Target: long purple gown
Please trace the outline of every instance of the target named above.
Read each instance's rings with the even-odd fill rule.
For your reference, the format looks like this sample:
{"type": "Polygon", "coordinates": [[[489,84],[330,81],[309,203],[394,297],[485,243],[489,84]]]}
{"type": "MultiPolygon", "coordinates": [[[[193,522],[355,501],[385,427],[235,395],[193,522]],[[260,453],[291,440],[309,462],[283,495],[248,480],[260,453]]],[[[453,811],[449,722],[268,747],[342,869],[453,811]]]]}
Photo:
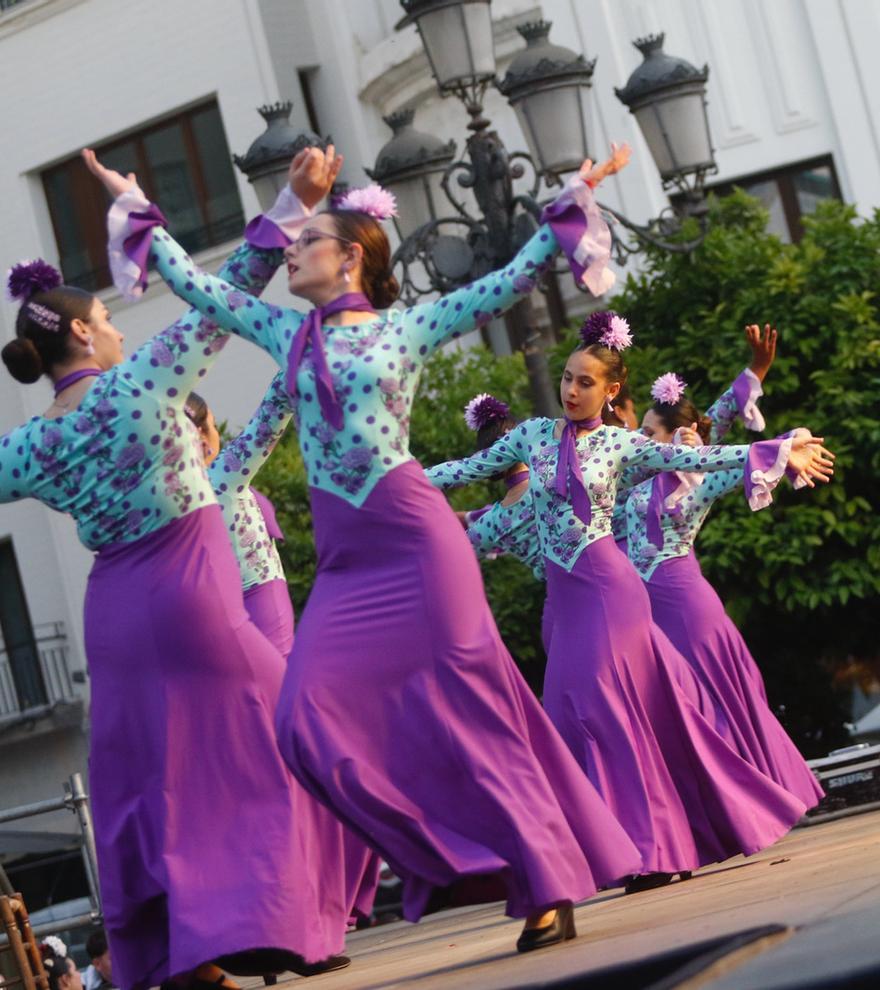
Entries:
{"type": "Polygon", "coordinates": [[[756,458],[752,475],[763,489],[773,482],[763,460],[777,454],[778,443],[762,448],[686,448],[655,444],[643,437],[612,427],[601,427],[573,442],[566,494],[556,487],[561,451],[555,420],[528,420],[484,451],[465,459],[436,466],[428,472],[435,484],[448,487],[498,474],[513,463],[528,462],[539,532],[545,554],[553,630],[544,688],[544,706],[579,763],[641,851],[645,872],[681,872],[740,853],[753,853],[780,838],[803,813],[805,805],[752,767],[726,742],[687,685],[695,680],[686,662],[652,622],[647,593],[637,573],[611,537],[610,522],[617,481],[623,469],[643,464],[658,470],[712,471],[756,458]],[[574,486],[581,477],[585,499],[575,508],[574,486]]]}
{"type": "Polygon", "coordinates": [[[659,511],[658,529],[649,535],[646,519],[662,495],[660,478],[644,481],[633,489],[626,503],[629,556],[646,584],[654,620],[698,674],[719,710],[724,714],[729,739],[743,757],[811,809],[824,795],[814,775],[769,707],[761,674],[739,631],[727,615],[720,598],[703,575],[692,545],[714,502],[725,493],[743,485],[743,472],[739,470],[709,474],[671,510],[659,511]]]}

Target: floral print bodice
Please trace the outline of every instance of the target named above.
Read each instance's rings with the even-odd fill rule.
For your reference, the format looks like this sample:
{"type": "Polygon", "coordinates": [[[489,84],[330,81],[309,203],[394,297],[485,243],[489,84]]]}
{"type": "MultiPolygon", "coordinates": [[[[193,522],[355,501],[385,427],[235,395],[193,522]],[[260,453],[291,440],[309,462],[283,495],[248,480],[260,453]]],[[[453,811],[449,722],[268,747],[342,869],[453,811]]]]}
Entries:
{"type": "MultiPolygon", "coordinates": [[[[77,409],[55,419],[37,416],[0,438],[0,502],[32,497],[74,518],[82,544],[95,551],[119,541],[133,541],[198,508],[217,502],[203,464],[197,433],[183,412],[187,395],[215,361],[229,334],[193,310],[135,351],[126,361],[96,377],[77,409]]],[[[261,292],[281,262],[281,252],[256,249],[243,245],[223,267],[223,276],[247,292],[261,292]]]]}
{"type": "Polygon", "coordinates": [[[251,487],[257,473],[275,447],[291,419],[292,411],[282,373],[274,378],[261,404],[243,432],[225,445],[208,469],[208,475],[222,512],[239,565],[244,591],[285,576],[274,540],[268,532],[266,521],[251,487]]]}
{"type": "MultiPolygon", "coordinates": [[[[747,402],[756,403],[761,394],[760,384],[755,376],[748,371],[743,371],[707,410],[705,414],[711,423],[709,438],[710,444],[717,444],[722,441],[738,417],[743,416],[747,404],[738,397],[747,394],[747,402]]],[[[615,540],[621,541],[626,538],[628,525],[627,514],[627,501],[631,491],[650,477],[651,473],[647,468],[625,472],[617,492],[612,519],[612,530],[615,540]]]]}
{"type": "Polygon", "coordinates": [[[747,461],[749,446],[707,446],[694,448],[657,443],[637,433],[616,427],[603,426],[578,438],[576,445],[577,456],[591,508],[590,525],[577,518],[567,497],[556,493],[554,486],[559,446],[556,436],[558,420],[536,418],[525,421],[488,448],[469,457],[440,464],[427,470],[428,478],[439,488],[453,487],[501,474],[507,468],[522,461],[528,464],[538,533],[544,557],[570,571],[584,549],[596,540],[611,534],[611,520],[617,488],[624,470],[643,467],[655,471],[705,472],[741,468],[747,461]]]}
{"type": "MultiPolygon", "coordinates": [[[[443,343],[490,321],[528,293],[559,248],[550,226],[543,225],[507,266],[433,302],[388,311],[383,315],[353,326],[322,326],[322,333],[333,385],[345,413],[343,428],[338,431],[323,418],[317,398],[309,343],[297,372],[294,419],[310,485],[337,495],[359,508],[379,480],[392,469],[412,459],[409,450],[410,412],[420,374],[426,358],[443,343]]],[[[293,339],[305,314],[259,302],[221,279],[199,271],[180,246],[164,231],[154,228],[151,259],[172,290],[211,319],[265,349],[285,372],[293,339]]]]}
{"type": "Polygon", "coordinates": [[[530,568],[537,579],[545,580],[545,571],[532,494],[529,489],[516,502],[505,506],[499,501],[482,511],[468,524],[467,535],[478,557],[485,558],[492,554],[502,553],[514,556],[530,568]]]}
{"type": "Polygon", "coordinates": [[[660,549],[647,538],[647,513],[655,479],[649,478],[630,491],[626,504],[627,536],[627,551],[630,559],[644,580],[648,581],[658,566],[667,560],[688,555],[700,530],[715,500],[743,484],[743,469],[710,473],[677,503],[677,511],[664,511],[660,515],[664,546],[660,549]]]}

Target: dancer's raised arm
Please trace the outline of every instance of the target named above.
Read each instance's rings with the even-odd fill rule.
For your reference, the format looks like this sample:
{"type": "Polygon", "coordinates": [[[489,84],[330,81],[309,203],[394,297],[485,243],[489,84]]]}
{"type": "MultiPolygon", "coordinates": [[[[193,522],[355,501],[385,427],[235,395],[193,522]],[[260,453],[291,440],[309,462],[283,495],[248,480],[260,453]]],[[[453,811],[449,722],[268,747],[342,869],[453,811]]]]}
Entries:
{"type": "Polygon", "coordinates": [[[209,467],[208,472],[213,488],[219,493],[227,490],[241,492],[252,484],[258,472],[274,449],[287,427],[293,414],[284,379],[283,373],[277,373],[260,405],[244,430],[236,437],[224,445],[209,467]]]}
{"type": "MultiPolygon", "coordinates": [[[[140,295],[146,283],[146,263],[152,260],[160,275],[174,292],[224,329],[240,335],[268,351],[282,367],[293,331],[302,320],[302,315],[289,310],[283,311],[244,294],[223,278],[207,274],[196,267],[186,252],[165,232],[156,233],[154,228],[166,225],[161,212],[147,201],[137,186],[134,173],[124,176],[101,165],[93,151],[84,149],[83,159],[87,167],[103,184],[114,200],[108,219],[111,235],[111,265],[117,285],[132,298],[140,295]]],[[[295,195],[284,199],[285,206],[272,220],[290,236],[311,216],[322,191],[326,195],[343,160],[334,154],[331,146],[326,155],[318,149],[306,149],[292,161],[290,171],[290,186],[295,195]]],[[[260,246],[266,249],[267,241],[262,230],[255,236],[260,246]]],[[[231,259],[233,264],[241,262],[241,257],[231,259]]],[[[268,246],[277,249],[281,243],[268,246]]]]}

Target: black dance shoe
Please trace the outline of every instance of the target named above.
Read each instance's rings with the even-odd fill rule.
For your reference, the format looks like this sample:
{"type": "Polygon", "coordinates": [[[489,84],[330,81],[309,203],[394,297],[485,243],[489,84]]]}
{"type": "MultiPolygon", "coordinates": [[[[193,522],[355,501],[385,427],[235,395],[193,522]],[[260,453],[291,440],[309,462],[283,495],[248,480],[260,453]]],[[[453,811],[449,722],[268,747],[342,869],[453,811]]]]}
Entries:
{"type": "Polygon", "coordinates": [[[351,961],[346,955],[335,955],[314,963],[308,963],[298,954],[288,950],[267,948],[248,950],[219,957],[213,960],[216,965],[235,976],[264,976],[290,971],[302,976],[313,976],[347,967],[351,961]]]}
{"type": "Polygon", "coordinates": [[[624,894],[633,894],[665,886],[671,883],[676,875],[682,880],[686,880],[692,877],[692,871],[683,871],[678,874],[672,873],[654,872],[631,877],[624,887],[624,894]]]}
{"type": "Polygon", "coordinates": [[[573,906],[569,904],[557,907],[554,919],[550,924],[540,928],[524,929],[516,944],[517,951],[523,953],[550,946],[576,937],[573,906]]]}

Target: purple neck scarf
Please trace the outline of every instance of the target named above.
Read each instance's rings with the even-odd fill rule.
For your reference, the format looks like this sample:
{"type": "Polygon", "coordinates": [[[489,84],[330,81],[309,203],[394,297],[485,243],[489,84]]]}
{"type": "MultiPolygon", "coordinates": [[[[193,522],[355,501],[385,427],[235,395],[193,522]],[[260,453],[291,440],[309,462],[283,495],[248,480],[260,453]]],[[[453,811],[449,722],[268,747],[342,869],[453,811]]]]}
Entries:
{"type": "Polygon", "coordinates": [[[363,293],[346,293],[323,306],[312,309],[305,318],[295,337],[289,354],[286,385],[291,396],[295,395],[297,374],[307,343],[311,343],[311,353],[315,374],[317,396],[323,417],[337,432],[344,427],[344,411],[335,393],[327,360],[321,328],[324,321],[331,316],[342,311],[359,311],[375,313],[375,309],[363,293]]]}
{"type": "Polygon", "coordinates": [[[665,511],[671,514],[679,514],[681,510],[677,505],[675,510],[666,509],[665,503],[668,497],[675,491],[679,484],[679,479],[676,472],[661,472],[653,477],[651,494],[646,512],[646,534],[648,541],[654,545],[658,550],[662,550],[665,543],[662,522],[662,517],[665,511]]]}
{"type": "Polygon", "coordinates": [[[73,372],[61,378],[54,383],[54,395],[56,397],[69,386],[85,378],[98,376],[103,373],[100,369],[94,368],[85,368],[73,372]]]}
{"type": "Polygon", "coordinates": [[[524,469],[508,476],[504,479],[507,490],[511,489],[529,478],[529,469],[524,469]]]}
{"type": "Polygon", "coordinates": [[[558,495],[569,498],[575,515],[585,524],[589,526],[591,519],[591,510],[590,501],[583,483],[583,478],[577,458],[576,443],[578,429],[594,429],[602,425],[603,421],[601,415],[591,419],[576,421],[566,418],[564,428],[559,441],[559,450],[554,488],[558,495]]]}

